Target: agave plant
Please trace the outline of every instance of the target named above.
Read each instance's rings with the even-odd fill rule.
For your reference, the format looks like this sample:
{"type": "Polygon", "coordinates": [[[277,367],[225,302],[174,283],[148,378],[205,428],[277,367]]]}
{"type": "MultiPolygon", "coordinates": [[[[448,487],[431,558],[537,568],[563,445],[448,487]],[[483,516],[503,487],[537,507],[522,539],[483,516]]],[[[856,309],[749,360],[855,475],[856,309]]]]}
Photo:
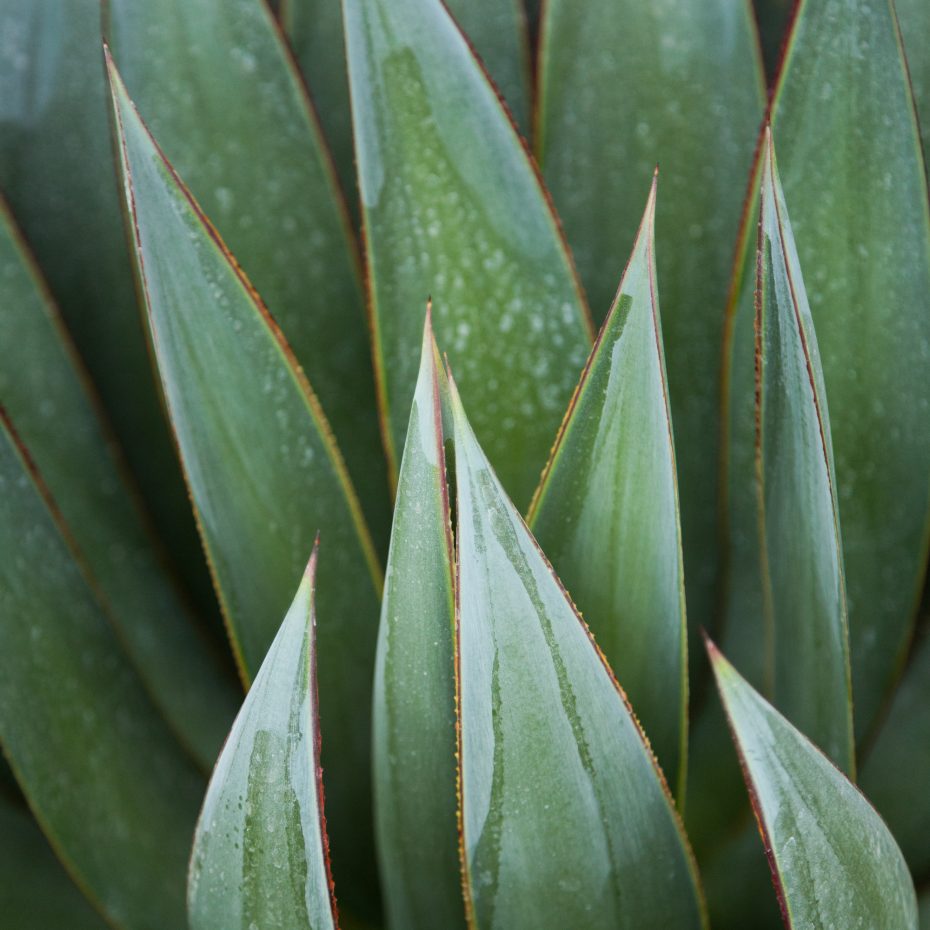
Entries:
{"type": "Polygon", "coordinates": [[[453,0],[228,0],[0,0],[0,747],[0,925],[11,930],[118,927],[127,930],[714,928],[930,928],[930,647],[925,591],[930,518],[930,207],[924,154],[930,144],[930,5],[912,0],[799,0],[789,24],[780,0],[697,2],[453,0]]]}

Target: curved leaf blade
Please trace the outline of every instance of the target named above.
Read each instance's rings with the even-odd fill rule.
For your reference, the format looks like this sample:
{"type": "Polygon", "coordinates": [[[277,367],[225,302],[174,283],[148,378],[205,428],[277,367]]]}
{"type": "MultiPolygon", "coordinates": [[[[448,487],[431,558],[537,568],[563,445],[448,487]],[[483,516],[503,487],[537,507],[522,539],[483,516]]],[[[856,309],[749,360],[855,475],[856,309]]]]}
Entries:
{"type": "Polygon", "coordinates": [[[779,181],[771,132],[766,132],[763,151],[756,287],[756,392],[757,452],[763,587],[770,622],[774,704],[846,773],[855,772],[846,601],[829,417],[817,341],[783,191],[779,181]]]}
{"type": "Polygon", "coordinates": [[[254,284],[310,378],[345,455],[350,474],[380,539],[386,539],[390,517],[387,478],[376,412],[372,361],[358,251],[325,143],[279,29],[264,0],[155,0],[142,4],[129,0],[106,0],[107,35],[130,95],[166,154],[254,284]]]}
{"type": "Polygon", "coordinates": [[[930,49],[925,39],[930,32],[930,7],[921,0],[895,0],[894,8],[898,18],[903,42],[906,52],[908,71],[918,116],[918,122],[921,130],[925,163],[930,151],[930,49]]]}
{"type": "Polygon", "coordinates": [[[439,0],[344,0],[350,82],[373,318],[379,398],[393,467],[403,439],[418,363],[420,316],[415,311],[431,293],[435,333],[459,371],[462,392],[476,412],[476,429],[509,490],[520,502],[528,500],[590,344],[585,307],[554,217],[525,150],[468,45],[439,0]]]}
{"type": "Polygon", "coordinates": [[[375,808],[382,880],[390,926],[402,930],[465,927],[459,868],[455,754],[456,744],[453,626],[454,620],[454,565],[440,392],[444,380],[428,314],[425,326],[421,362],[400,471],[377,650],[373,720],[375,808]]]}
{"type": "Polygon", "coordinates": [[[314,597],[318,550],[316,545],[302,581],[229,735],[210,782],[196,830],[188,888],[188,906],[192,930],[250,930],[254,927],[286,927],[290,930],[333,930],[337,926],[335,900],[331,893],[320,759],[320,728],[318,719],[314,597]]]}
{"type": "Polygon", "coordinates": [[[916,896],[903,857],[887,828],[857,788],[806,738],[757,693],[709,642],[708,649],[770,862],[786,925],[790,928],[818,926],[887,928],[891,930],[917,930],[916,896]]]}
{"type": "Polygon", "coordinates": [[[635,0],[550,0],[544,6],[540,45],[540,95],[536,152],[561,217],[597,322],[605,317],[613,299],[619,267],[634,238],[641,214],[641,195],[657,162],[661,165],[663,194],[657,209],[657,234],[661,247],[658,276],[665,312],[663,320],[670,396],[677,446],[689,612],[693,624],[711,624],[716,612],[717,533],[716,462],[708,443],[718,426],[721,318],[744,193],[740,182],[752,161],[752,144],[764,112],[764,85],[749,0],[668,0],[646,3],[635,0]]]}
{"type": "Polygon", "coordinates": [[[136,251],[159,369],[185,472],[237,656],[246,679],[258,669],[287,604],[281,604],[282,592],[294,589],[303,569],[294,552],[308,549],[317,532],[325,533],[332,551],[332,569],[318,588],[320,610],[334,619],[321,630],[319,645],[322,725],[329,734],[323,762],[332,775],[329,806],[335,870],[345,869],[349,899],[357,887],[361,898],[369,899],[375,871],[370,819],[370,712],[380,573],[352,487],[319,406],[280,333],[221,242],[148,134],[111,63],[110,74],[121,161],[136,251]]]}
{"type": "Polygon", "coordinates": [[[608,317],[598,337],[555,444],[531,508],[528,523],[590,627],[623,686],[659,760],[681,797],[684,786],[686,750],[687,664],[685,600],[674,445],[672,437],[655,272],[654,226],[657,188],[654,180],[639,232],[608,317]]]}
{"type": "Polygon", "coordinates": [[[159,710],[204,771],[212,767],[240,699],[233,680],[196,627],[196,620],[168,576],[132,488],[113,452],[114,445],[91,392],[90,382],[45,287],[29,257],[4,205],[0,205],[0,344],[17,348],[0,359],[0,401],[60,508],[72,541],[104,596],[124,645],[159,710]]]}
{"type": "Polygon", "coordinates": [[[927,790],[930,779],[930,753],[926,750],[930,743],[930,636],[925,636],[915,651],[913,658],[898,688],[886,718],[862,765],[861,782],[864,791],[887,822],[901,847],[913,874],[919,879],[930,879],[930,849],[926,840],[930,832],[930,801],[927,790]]]}
{"type": "Polygon", "coordinates": [[[183,882],[191,833],[204,784],[172,736],[125,659],[104,614],[76,564],[22,450],[14,440],[4,416],[0,436],[0,606],[4,647],[0,652],[0,742],[35,815],[66,867],[112,924],[128,930],[150,930],[184,925],[183,882]]]}
{"type": "Polygon", "coordinates": [[[485,458],[453,389],[451,400],[455,436],[458,552],[457,615],[460,746],[459,752],[463,871],[471,925],[483,928],[646,927],[703,927],[703,904],[690,851],[663,777],[609,667],[485,458]]]}

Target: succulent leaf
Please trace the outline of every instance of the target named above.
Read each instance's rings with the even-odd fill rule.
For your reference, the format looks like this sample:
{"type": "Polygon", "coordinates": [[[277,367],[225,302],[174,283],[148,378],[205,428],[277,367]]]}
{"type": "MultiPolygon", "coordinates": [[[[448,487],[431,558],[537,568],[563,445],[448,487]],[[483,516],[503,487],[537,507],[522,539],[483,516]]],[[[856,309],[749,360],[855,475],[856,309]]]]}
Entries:
{"type": "Polygon", "coordinates": [[[376,819],[382,877],[390,926],[402,930],[465,927],[459,867],[456,810],[456,748],[453,622],[454,606],[454,564],[440,392],[446,389],[428,314],[424,334],[420,368],[399,477],[376,660],[373,730],[376,819]]]}
{"type": "Polygon", "coordinates": [[[913,884],[902,855],[890,833],[863,795],[817,748],[754,690],[709,642],[708,649],[769,860],[785,923],[789,930],[811,927],[872,927],[890,930],[917,930],[917,907],[913,884]]]}
{"type": "Polygon", "coordinates": [[[321,738],[317,702],[315,585],[318,549],[316,545],[298,590],[232,728],[209,785],[195,834],[188,889],[189,916],[192,930],[251,930],[255,927],[279,927],[291,930],[334,930],[337,925],[335,902],[331,889],[319,751],[321,738]]]}
{"type": "Polygon", "coordinates": [[[111,62],[110,73],[120,156],[140,273],[158,365],[188,484],[241,670],[247,679],[257,671],[286,607],[281,593],[294,588],[303,568],[294,552],[308,549],[318,531],[327,535],[332,567],[317,590],[321,613],[333,619],[319,633],[321,725],[330,733],[322,760],[331,774],[329,813],[335,869],[345,868],[347,897],[352,899],[353,881],[367,890],[375,880],[370,811],[370,705],[380,573],[355,495],[318,403],[283,338],[242,273],[148,134],[111,62]]]}
{"type": "Polygon", "coordinates": [[[646,927],[703,927],[703,902],[690,852],[666,785],[642,733],[610,669],[482,452],[453,388],[451,395],[455,443],[457,511],[457,572],[458,704],[461,733],[459,753],[463,870],[470,925],[483,928],[646,927]]]}
{"type": "Polygon", "coordinates": [[[930,151],[930,50],[926,38],[930,32],[930,6],[922,0],[895,0],[894,8],[899,21],[902,39],[906,54],[908,72],[914,97],[922,138],[925,162],[930,151]]]}
{"type": "Polygon", "coordinates": [[[684,787],[687,695],[686,617],[675,460],[655,274],[654,224],[657,186],[654,179],[642,223],[610,313],[598,337],[565,418],[531,507],[528,523],[582,613],[618,677],[664,769],[680,797],[684,787]]]}
{"type": "Polygon", "coordinates": [[[507,488],[521,504],[527,503],[590,344],[589,325],[583,300],[553,214],[529,158],[489,81],[440,0],[344,0],[352,106],[373,317],[379,396],[393,468],[402,443],[417,370],[420,335],[420,308],[431,293],[435,333],[458,371],[461,390],[476,412],[475,426],[507,488]]]}

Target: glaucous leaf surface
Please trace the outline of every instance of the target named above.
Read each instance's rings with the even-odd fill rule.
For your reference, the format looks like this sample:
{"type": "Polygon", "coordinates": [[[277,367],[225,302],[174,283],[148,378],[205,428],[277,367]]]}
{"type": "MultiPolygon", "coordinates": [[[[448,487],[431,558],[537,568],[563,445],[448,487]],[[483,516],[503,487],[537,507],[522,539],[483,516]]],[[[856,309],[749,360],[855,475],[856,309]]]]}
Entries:
{"type": "Polygon", "coordinates": [[[0,650],[0,743],[41,827],[70,872],[111,924],[130,930],[161,930],[184,925],[183,883],[191,834],[204,784],[163,721],[126,658],[107,619],[65,541],[64,530],[4,419],[0,429],[0,612],[3,646],[0,650]]]}
{"type": "MultiPolygon", "coordinates": [[[[342,8],[341,0],[282,0],[280,18],[301,69],[306,78],[353,212],[357,208],[358,184],[356,174],[342,8]]],[[[524,132],[528,130],[530,114],[530,82],[529,51],[525,15],[520,0],[450,0],[446,5],[465,33],[499,88],[518,125],[524,132]]]]}
{"type": "Polygon", "coordinates": [[[107,425],[102,420],[84,370],[45,287],[5,209],[0,205],[0,343],[9,348],[0,358],[0,400],[69,525],[69,541],[105,597],[120,638],[153,699],[172,728],[205,771],[211,769],[241,697],[235,682],[198,630],[189,609],[169,577],[136,498],[116,457],[107,425]]]}
{"type": "Polygon", "coordinates": [[[48,930],[65,926],[71,930],[106,930],[107,924],[91,907],[59,863],[27,810],[0,795],[0,911],[5,925],[13,930],[48,930]]]}
{"type": "Polygon", "coordinates": [[[293,602],[236,719],[210,781],[195,834],[188,889],[188,904],[191,930],[252,930],[257,927],[278,927],[293,930],[334,930],[337,924],[334,899],[331,894],[320,760],[320,730],[317,704],[315,582],[318,551],[316,546],[293,602]]]}
{"type": "Polygon", "coordinates": [[[544,5],[540,57],[540,99],[536,150],[598,323],[610,308],[618,273],[637,231],[642,193],[658,161],[661,166],[663,194],[657,209],[658,266],[670,395],[678,456],[689,614],[695,624],[706,624],[712,620],[717,562],[716,461],[711,440],[718,431],[720,350],[722,313],[744,192],[742,180],[751,162],[753,140],[763,114],[763,82],[749,0],[587,0],[552,0],[544,5]]]}
{"type": "Polygon", "coordinates": [[[357,249],[330,160],[298,74],[287,53],[279,28],[263,0],[150,0],[106,0],[107,35],[130,94],[166,154],[254,284],[313,383],[346,458],[349,471],[380,538],[386,541],[390,518],[387,478],[377,420],[371,352],[357,249]]]}
{"type": "MultiPolygon", "coordinates": [[[[930,232],[926,180],[911,97],[891,7],[885,0],[804,0],[799,6],[772,104],[772,125],[779,152],[780,171],[801,266],[807,269],[807,292],[818,338],[829,405],[848,594],[851,662],[857,734],[865,733],[896,676],[910,632],[924,570],[930,500],[930,399],[925,394],[930,375],[930,232]]],[[[751,433],[733,430],[730,454],[745,457],[751,433]]],[[[746,299],[731,306],[729,326],[746,331],[748,324],[731,318],[747,312],[746,299]]],[[[750,293],[746,263],[731,288],[734,295],[750,293]]],[[[734,361],[743,350],[738,334],[731,350],[734,361]]],[[[748,256],[745,240],[737,255],[748,256]]]]}
{"type": "Polygon", "coordinates": [[[155,373],[150,362],[119,199],[108,116],[108,99],[101,57],[100,4],[91,0],[0,0],[0,185],[39,262],[112,422],[128,461],[151,507],[152,517],[177,565],[205,609],[215,608],[190,509],[160,401],[155,373]]]}
{"type": "Polygon", "coordinates": [[[393,468],[402,443],[417,373],[422,305],[431,294],[436,336],[458,371],[461,390],[475,412],[475,429],[508,490],[522,505],[529,499],[590,344],[586,310],[554,217],[530,160],[495,93],[463,37],[439,0],[344,0],[355,135],[372,306],[379,395],[393,468]]]}
{"type": "Polygon", "coordinates": [[[285,592],[295,588],[303,568],[296,553],[308,551],[317,531],[326,537],[329,568],[317,591],[321,613],[330,618],[319,635],[321,719],[328,736],[322,759],[331,776],[328,807],[336,872],[343,868],[349,900],[354,887],[367,890],[376,881],[370,820],[370,717],[380,573],[355,495],[320,407],[281,334],[217,236],[148,134],[111,64],[114,112],[127,200],[132,215],[135,246],[159,369],[191,494],[240,667],[247,680],[257,671],[287,606],[285,592]]]}
{"type": "Polygon", "coordinates": [[[755,646],[766,649],[775,705],[846,773],[854,772],[854,756],[846,601],[829,416],[817,340],[785,200],[779,181],[771,132],[766,132],[763,145],[759,235],[757,253],[755,345],[758,496],[764,604],[767,615],[766,641],[755,646]]]}
{"type": "Polygon", "coordinates": [[[930,780],[930,652],[930,636],[925,636],[915,651],[876,739],[870,748],[862,766],[861,783],[864,791],[888,824],[901,847],[913,874],[919,879],[930,879],[930,795],[927,790],[930,780]]]}
{"type": "Polygon", "coordinates": [[[686,623],[677,484],[656,282],[654,228],[657,186],[654,179],[642,223],[610,313],[598,337],[560,431],[527,521],[590,627],[625,690],[665,772],[681,793],[684,788],[687,696],[686,623]]]}
{"type": "Polygon", "coordinates": [[[486,930],[497,928],[683,928],[704,926],[703,904],[691,853],[663,777],[618,684],[564,590],[485,458],[453,389],[451,402],[454,424],[457,513],[457,599],[459,749],[463,869],[470,924],[486,930]]]}
{"type": "Polygon", "coordinates": [[[456,740],[453,625],[454,619],[454,553],[450,517],[440,390],[446,389],[428,314],[424,334],[420,368],[399,476],[376,659],[373,724],[375,808],[382,880],[390,926],[399,930],[465,927],[465,918],[458,853],[458,826],[456,816],[456,740]]]}
{"type": "Polygon", "coordinates": [[[930,46],[927,41],[927,37],[930,33],[930,5],[923,0],[895,0],[894,6],[899,21],[902,38],[906,54],[909,75],[916,106],[922,137],[925,160],[930,150],[930,46]]]}
{"type": "Polygon", "coordinates": [[[707,646],[769,859],[785,922],[791,930],[810,927],[866,927],[887,930],[917,930],[917,912],[915,891],[901,852],[883,822],[856,787],[804,736],[754,690],[712,644],[707,646]]]}

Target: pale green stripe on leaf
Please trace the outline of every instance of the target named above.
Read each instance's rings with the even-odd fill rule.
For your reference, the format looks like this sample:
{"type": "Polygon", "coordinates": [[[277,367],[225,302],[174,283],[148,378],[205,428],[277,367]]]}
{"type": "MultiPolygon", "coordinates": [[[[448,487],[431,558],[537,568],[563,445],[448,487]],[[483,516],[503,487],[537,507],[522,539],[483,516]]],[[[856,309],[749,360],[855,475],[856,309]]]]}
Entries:
{"type": "Polygon", "coordinates": [[[475,411],[475,428],[509,491],[523,504],[528,501],[590,344],[585,307],[554,217],[526,151],[465,40],[439,0],[344,0],[352,104],[374,325],[380,400],[394,462],[402,445],[418,364],[422,305],[431,294],[436,335],[456,368],[462,393],[475,411]]]}
{"type": "Polygon", "coordinates": [[[331,774],[329,804],[334,860],[343,871],[346,899],[366,898],[375,876],[370,810],[370,712],[380,578],[367,533],[342,462],[317,403],[282,336],[146,130],[111,65],[115,121],[136,250],[158,365],[190,490],[232,637],[246,676],[256,673],[303,569],[298,553],[308,551],[317,532],[325,536],[330,566],[317,591],[321,613],[330,618],[319,636],[321,722],[328,735],[322,761],[331,774]]]}
{"type": "Polygon", "coordinates": [[[457,503],[460,766],[464,869],[472,927],[542,930],[571,927],[687,928],[703,926],[703,905],[690,852],[664,781],[621,691],[561,585],[500,484],[468,424],[458,396],[453,392],[457,503]]]}
{"type": "Polygon", "coordinates": [[[793,930],[810,927],[877,928],[884,930],[917,930],[917,907],[913,884],[902,855],[890,833],[863,795],[812,743],[771,706],[735,670],[713,646],[709,647],[719,689],[742,763],[747,784],[769,854],[786,923],[793,930]]]}
{"type": "Polygon", "coordinates": [[[763,82],[749,0],[550,0],[544,5],[540,53],[540,99],[536,150],[588,294],[595,320],[600,323],[610,308],[618,276],[636,233],[644,190],[658,162],[663,184],[656,220],[660,252],[658,278],[662,298],[670,396],[678,454],[690,619],[695,625],[711,623],[716,607],[717,523],[715,438],[719,416],[719,379],[722,312],[744,193],[744,176],[752,161],[753,142],[764,111],[763,82]]]}
{"type": "Polygon", "coordinates": [[[377,418],[372,360],[357,249],[326,147],[293,62],[289,59],[282,36],[264,0],[107,0],[107,35],[128,90],[148,126],[253,283],[308,374],[345,455],[350,473],[381,542],[386,540],[390,518],[387,477],[377,418]]]}
{"type": "Polygon", "coordinates": [[[42,828],[67,868],[113,925],[128,930],[160,930],[184,925],[183,883],[191,834],[204,785],[142,687],[74,558],[5,421],[0,427],[0,619],[0,744],[42,828]]]}
{"type": "Polygon", "coordinates": [[[887,822],[899,843],[913,873],[920,880],[930,879],[930,790],[930,643],[930,636],[926,635],[917,648],[902,680],[877,737],[862,766],[861,781],[863,789],[887,822]]]}
{"type": "Polygon", "coordinates": [[[622,685],[664,769],[680,795],[684,785],[687,704],[686,625],[677,485],[655,272],[655,181],[641,226],[611,310],[588,361],[531,508],[529,524],[584,617],[622,685]]]}
{"type": "Polygon", "coordinates": [[[314,592],[317,556],[316,548],[295,596],[230,733],[208,787],[195,836],[187,893],[191,930],[248,930],[278,927],[290,930],[332,930],[336,927],[335,906],[330,893],[319,751],[320,731],[317,711],[314,592]]]}
{"type": "Polygon", "coordinates": [[[927,184],[910,89],[891,3],[885,0],[801,0],[773,101],[771,119],[779,150],[781,179],[788,202],[801,266],[808,269],[807,292],[819,340],[825,384],[829,398],[849,602],[851,660],[857,733],[865,732],[895,680],[910,633],[926,559],[930,497],[930,405],[925,389],[930,380],[930,233],[927,184]]]}
{"type": "Polygon", "coordinates": [[[169,577],[135,494],[113,452],[113,443],[89,387],[89,381],[52,302],[9,217],[0,204],[0,344],[12,348],[0,358],[0,400],[67,521],[69,537],[107,601],[118,632],[157,706],[205,771],[211,769],[241,697],[230,674],[195,627],[197,622],[169,577]]]}
{"type": "Polygon", "coordinates": [[[400,930],[465,927],[458,856],[458,829],[456,817],[456,748],[453,623],[454,602],[453,583],[454,564],[444,446],[440,381],[444,379],[429,321],[425,327],[420,368],[400,471],[377,651],[373,721],[375,805],[382,879],[390,927],[400,930]]]}
{"type": "Polygon", "coordinates": [[[763,598],[771,631],[756,649],[768,649],[772,672],[771,689],[775,705],[844,771],[854,773],[847,613],[829,417],[817,341],[788,212],[778,176],[771,134],[766,132],[763,151],[756,289],[756,417],[763,598]]]}

